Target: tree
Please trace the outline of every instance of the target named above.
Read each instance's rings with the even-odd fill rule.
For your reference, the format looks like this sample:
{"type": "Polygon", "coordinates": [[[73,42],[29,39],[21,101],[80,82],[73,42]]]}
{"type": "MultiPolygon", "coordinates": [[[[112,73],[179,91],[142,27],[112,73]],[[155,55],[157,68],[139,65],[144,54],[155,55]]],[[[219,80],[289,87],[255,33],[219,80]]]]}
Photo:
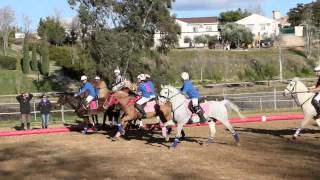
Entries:
{"type": "Polygon", "coordinates": [[[38,52],[37,54],[37,49],[36,45],[33,45],[32,48],[32,59],[30,64],[31,66],[31,70],[34,71],[38,71],[38,65],[37,56],[38,52]]]}
{"type": "Polygon", "coordinates": [[[192,40],[189,36],[185,36],[184,39],[184,43],[188,43],[190,48],[191,46],[192,48],[192,40]]]}
{"type": "Polygon", "coordinates": [[[219,16],[219,21],[223,24],[231,22],[234,22],[246,17],[250,15],[251,13],[249,12],[245,9],[243,10],[239,8],[240,9],[234,10],[236,11],[231,11],[221,12],[219,16]]]}
{"type": "Polygon", "coordinates": [[[305,5],[301,3],[300,3],[294,8],[290,9],[288,13],[287,12],[288,17],[288,21],[291,25],[292,27],[296,26],[301,25],[303,21],[303,16],[301,15],[305,13],[305,5]]]}
{"type": "Polygon", "coordinates": [[[9,6],[5,6],[7,7],[0,8],[0,31],[3,43],[3,51],[5,56],[6,54],[6,50],[9,46],[8,41],[10,29],[11,24],[14,22],[15,18],[15,14],[14,10],[12,10],[9,6]]]}
{"type": "MultiPolygon", "coordinates": [[[[69,4],[74,8],[78,8],[79,15],[79,19],[81,23],[81,39],[83,50],[86,49],[94,60],[98,71],[106,77],[112,78],[113,69],[118,66],[123,72],[128,74],[132,79],[136,77],[136,75],[142,71],[150,70],[149,66],[151,62],[147,62],[146,56],[157,52],[165,55],[177,43],[178,39],[177,35],[180,33],[180,28],[175,22],[175,17],[170,14],[170,10],[172,6],[172,0],[142,0],[138,1],[126,0],[119,1],[105,0],[90,1],[84,0],[68,0],[69,4]],[[154,49],[154,37],[155,33],[160,33],[161,38],[158,46],[154,49]]],[[[158,70],[164,64],[159,57],[151,64],[157,66],[158,70]]]]}
{"type": "Polygon", "coordinates": [[[231,44],[235,44],[238,48],[242,44],[249,44],[253,42],[253,35],[251,31],[249,29],[242,25],[234,23],[229,23],[223,26],[221,35],[224,41],[227,41],[231,43],[231,44]]]}
{"type": "Polygon", "coordinates": [[[49,54],[47,38],[45,35],[42,40],[41,47],[41,56],[40,71],[42,75],[47,76],[49,75],[49,54]]]}
{"type": "Polygon", "coordinates": [[[23,46],[23,53],[22,68],[23,73],[28,74],[30,69],[30,63],[29,48],[29,36],[30,35],[26,34],[25,35],[23,46]]]}
{"type": "Polygon", "coordinates": [[[194,43],[197,44],[203,44],[204,47],[206,45],[208,41],[207,37],[203,35],[198,35],[200,36],[195,36],[194,39],[194,43]]]}
{"type": "Polygon", "coordinates": [[[65,30],[63,26],[61,25],[60,21],[57,20],[57,18],[51,17],[46,17],[46,19],[44,21],[41,17],[39,24],[37,31],[38,31],[38,35],[42,38],[45,36],[50,44],[57,45],[62,45],[65,39],[65,30]]]}

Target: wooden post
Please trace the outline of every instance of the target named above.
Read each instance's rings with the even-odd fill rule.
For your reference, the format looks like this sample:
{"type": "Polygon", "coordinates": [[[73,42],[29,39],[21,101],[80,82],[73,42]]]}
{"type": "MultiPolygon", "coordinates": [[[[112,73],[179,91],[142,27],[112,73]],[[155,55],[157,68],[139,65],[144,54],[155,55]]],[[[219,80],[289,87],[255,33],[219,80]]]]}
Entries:
{"type": "Polygon", "coordinates": [[[262,99],[260,97],[260,108],[261,112],[263,109],[262,103],[262,99]]]}
{"type": "Polygon", "coordinates": [[[277,107],[277,101],[276,103],[277,99],[276,94],[276,89],[274,89],[274,108],[276,111],[277,107]]]}
{"type": "Polygon", "coordinates": [[[64,114],[64,105],[62,105],[61,108],[61,114],[62,122],[65,123],[64,114]]]}
{"type": "Polygon", "coordinates": [[[33,101],[34,115],[34,119],[36,122],[37,118],[37,116],[36,113],[37,115],[36,110],[36,103],[37,102],[33,101]]]}

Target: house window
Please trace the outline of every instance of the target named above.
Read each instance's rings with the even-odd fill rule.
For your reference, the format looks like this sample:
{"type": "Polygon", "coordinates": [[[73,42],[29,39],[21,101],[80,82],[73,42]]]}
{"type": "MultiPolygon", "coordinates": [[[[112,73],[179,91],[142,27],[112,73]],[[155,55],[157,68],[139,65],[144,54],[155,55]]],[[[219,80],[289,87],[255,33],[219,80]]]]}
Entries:
{"type": "Polygon", "coordinates": [[[260,30],[262,31],[266,30],[266,24],[260,24],[260,30]]]}
{"type": "Polygon", "coordinates": [[[198,32],[198,27],[194,26],[196,27],[193,27],[193,32],[198,32]]]}
{"type": "Polygon", "coordinates": [[[212,30],[212,26],[206,26],[206,30],[207,32],[211,32],[212,30]]]}
{"type": "Polygon", "coordinates": [[[252,32],[254,30],[254,26],[256,25],[253,24],[248,24],[247,26],[252,32]]]}

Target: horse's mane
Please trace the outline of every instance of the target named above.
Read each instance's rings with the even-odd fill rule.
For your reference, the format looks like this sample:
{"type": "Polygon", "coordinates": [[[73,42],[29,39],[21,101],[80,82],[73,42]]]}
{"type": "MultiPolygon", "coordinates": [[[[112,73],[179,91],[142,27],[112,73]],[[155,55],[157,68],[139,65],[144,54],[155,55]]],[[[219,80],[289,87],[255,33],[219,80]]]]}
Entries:
{"type": "Polygon", "coordinates": [[[175,87],[171,85],[166,85],[161,88],[164,89],[166,88],[173,92],[174,92],[176,93],[180,91],[175,87]]]}

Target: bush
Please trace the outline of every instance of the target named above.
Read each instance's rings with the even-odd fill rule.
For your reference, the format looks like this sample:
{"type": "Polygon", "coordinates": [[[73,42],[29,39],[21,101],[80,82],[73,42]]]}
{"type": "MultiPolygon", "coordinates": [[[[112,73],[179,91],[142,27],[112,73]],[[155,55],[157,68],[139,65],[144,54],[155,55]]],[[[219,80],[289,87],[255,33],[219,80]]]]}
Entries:
{"type": "Polygon", "coordinates": [[[0,65],[3,69],[12,70],[16,70],[16,66],[17,60],[15,58],[6,56],[1,56],[0,54],[0,65]]]}

